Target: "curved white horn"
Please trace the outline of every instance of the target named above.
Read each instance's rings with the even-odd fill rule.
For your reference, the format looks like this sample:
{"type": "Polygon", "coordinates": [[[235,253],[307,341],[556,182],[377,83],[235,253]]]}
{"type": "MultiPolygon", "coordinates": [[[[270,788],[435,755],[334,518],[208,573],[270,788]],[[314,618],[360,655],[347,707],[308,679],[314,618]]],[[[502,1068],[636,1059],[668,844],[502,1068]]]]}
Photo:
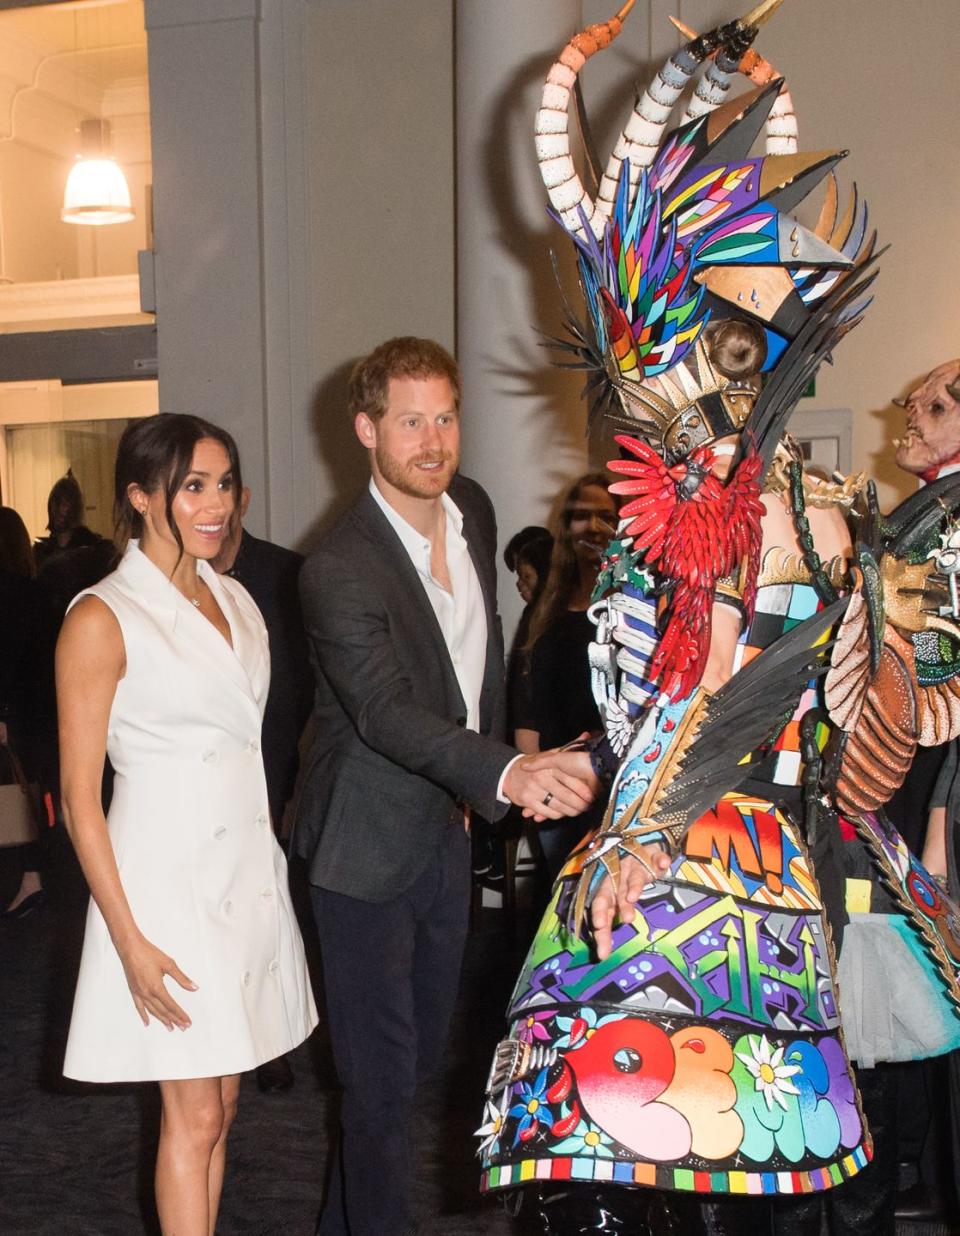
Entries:
{"type": "Polygon", "coordinates": [[[586,61],[596,52],[608,46],[620,33],[624,19],[636,0],[627,0],[618,13],[607,22],[593,25],[578,33],[566,44],[547,75],[535,121],[536,147],[540,171],[551,204],[567,230],[576,236],[584,231],[580,210],[598,240],[602,235],[606,220],[586,191],[575,169],[570,153],[569,130],[569,111],[570,97],[578,75],[586,61]]]}
{"type": "Polygon", "coordinates": [[[622,164],[626,160],[630,161],[631,198],[643,170],[653,162],[674,106],[703,59],[711,49],[707,43],[694,40],[679,49],[664,64],[638,100],[629,120],[617,140],[600,183],[596,206],[606,219],[611,218],[622,164]]]}

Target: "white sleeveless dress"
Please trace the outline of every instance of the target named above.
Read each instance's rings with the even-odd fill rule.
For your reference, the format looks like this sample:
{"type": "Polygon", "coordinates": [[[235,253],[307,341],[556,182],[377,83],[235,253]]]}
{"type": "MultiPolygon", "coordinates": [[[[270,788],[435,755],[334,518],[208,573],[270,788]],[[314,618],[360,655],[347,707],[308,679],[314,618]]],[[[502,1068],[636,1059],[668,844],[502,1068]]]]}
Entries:
{"type": "Polygon", "coordinates": [[[169,1032],[153,1018],[145,1028],[135,1010],[120,961],[99,910],[91,898],[64,1068],[66,1077],[97,1082],[175,1079],[228,1075],[248,1070],[293,1048],[307,1037],[318,1022],[300,937],[288,893],[286,863],[270,824],[259,736],[270,674],[267,633],[258,608],[242,585],[200,562],[199,569],[230,625],[233,649],[132,541],[117,570],[82,595],[97,595],[116,615],[126,648],[126,674],[118,684],[109,719],[107,751],[116,776],[107,824],[123,887],[137,925],[147,939],[168,954],[199,987],[191,994],[168,978],[167,988],[193,1021],[189,1030],[169,1032]]]}

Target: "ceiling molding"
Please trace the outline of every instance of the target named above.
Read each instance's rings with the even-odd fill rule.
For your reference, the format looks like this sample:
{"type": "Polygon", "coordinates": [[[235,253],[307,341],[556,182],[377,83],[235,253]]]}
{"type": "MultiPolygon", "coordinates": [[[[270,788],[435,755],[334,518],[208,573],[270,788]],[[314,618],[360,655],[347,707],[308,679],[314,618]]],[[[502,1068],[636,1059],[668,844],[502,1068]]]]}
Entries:
{"type": "Polygon", "coordinates": [[[140,312],[139,276],[132,275],[0,285],[0,334],[5,335],[32,330],[53,323],[60,327],[89,327],[106,324],[149,324],[153,318],[140,312]]]}

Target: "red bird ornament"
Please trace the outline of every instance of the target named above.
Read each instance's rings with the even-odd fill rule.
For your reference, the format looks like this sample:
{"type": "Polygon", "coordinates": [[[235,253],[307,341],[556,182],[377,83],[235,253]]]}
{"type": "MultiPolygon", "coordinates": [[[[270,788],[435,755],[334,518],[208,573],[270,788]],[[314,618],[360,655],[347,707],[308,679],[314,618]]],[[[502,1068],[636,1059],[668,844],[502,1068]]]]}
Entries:
{"type": "Polygon", "coordinates": [[[712,609],[717,582],[747,566],[743,602],[748,615],[753,613],[761,543],[761,458],[754,452],[747,452],[726,484],[712,471],[717,457],[709,446],[700,447],[683,460],[669,466],[650,445],[629,435],[617,435],[615,440],[636,458],[611,461],[608,468],[631,479],[611,483],[610,492],[633,496],[620,513],[632,521],[625,531],[644,555],[645,565],[662,577],[669,591],[666,624],[650,665],[650,676],[673,701],[685,698],[697,687],[703,674],[710,645],[712,609]]]}

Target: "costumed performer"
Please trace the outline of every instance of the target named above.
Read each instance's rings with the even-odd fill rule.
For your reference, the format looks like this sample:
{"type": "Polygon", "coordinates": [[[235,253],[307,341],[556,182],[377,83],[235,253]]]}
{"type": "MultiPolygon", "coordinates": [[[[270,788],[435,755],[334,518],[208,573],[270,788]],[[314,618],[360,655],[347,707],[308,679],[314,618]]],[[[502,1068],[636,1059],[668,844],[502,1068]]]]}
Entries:
{"type": "MultiPolygon", "coordinates": [[[[630,497],[598,582],[598,637],[590,658],[612,753],[612,786],[604,823],[567,863],[513,994],[510,1036],[496,1050],[481,1138],[484,1189],[535,1184],[546,1232],[643,1231],[648,1216],[640,1185],[695,1196],[816,1194],[857,1176],[873,1154],[841,1028],[832,937],[845,919],[838,807],[868,845],[902,911],[888,935],[908,972],[924,1053],[948,1050],[958,1039],[951,909],[876,811],[904,774],[919,741],[932,742],[931,711],[943,710],[942,731],[960,727],[953,687],[958,615],[935,580],[938,533],[959,500],[948,484],[883,519],[869,501],[855,549],[843,515],[860,486],[808,477],[783,428],[810,379],[866,309],[875,258],[864,205],[855,198],[841,215],[832,170],[843,153],[797,154],[792,106],[780,79],[748,48],[772,0],[742,19],[683,45],[640,99],[594,194],[583,188],[569,156],[566,107],[584,59],[618,34],[624,13],[571,39],[548,76],[538,120],[538,153],[553,209],[575,243],[588,313],[582,322],[567,305],[568,352],[586,372],[593,413],[624,427],[617,491],[630,497]],[[813,232],[787,214],[827,175],[827,197],[813,232]],[[704,60],[707,64],[681,127],[663,137],[673,104],[704,60]],[[820,753],[830,734],[815,682],[830,668],[827,697],[835,725],[828,760],[820,753]],[[756,88],[718,107],[736,69],[755,78],[756,88]],[[749,148],[766,127],[768,153],[751,158],[749,148]],[[890,716],[890,697],[910,702],[905,716],[890,716]],[[937,662],[921,665],[915,636],[937,662]]],[[[781,1210],[795,1233],[820,1214],[802,1205],[781,1210]]],[[[709,1220],[731,1231],[738,1218],[716,1213],[709,1220]]]]}

